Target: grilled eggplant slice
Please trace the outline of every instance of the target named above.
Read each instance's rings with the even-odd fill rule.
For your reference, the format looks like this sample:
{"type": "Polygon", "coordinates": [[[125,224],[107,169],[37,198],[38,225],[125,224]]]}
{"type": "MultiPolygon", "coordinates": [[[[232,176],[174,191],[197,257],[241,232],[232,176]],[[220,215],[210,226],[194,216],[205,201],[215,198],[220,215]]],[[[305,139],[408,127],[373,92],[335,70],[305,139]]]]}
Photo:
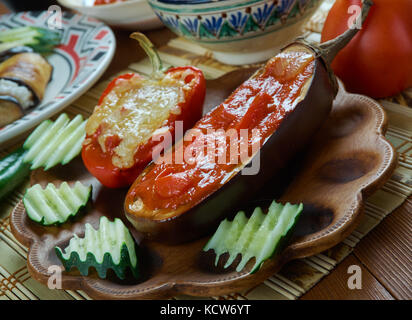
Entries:
{"type": "Polygon", "coordinates": [[[27,86],[35,94],[36,103],[42,99],[47,85],[51,77],[52,67],[44,57],[39,54],[31,52],[24,52],[13,56],[5,61],[0,66],[0,79],[4,79],[17,82],[19,84],[27,86]]]}
{"type": "Polygon", "coordinates": [[[33,52],[33,49],[29,47],[25,46],[17,46],[19,47],[14,47],[10,49],[0,52],[0,63],[8,59],[17,54],[22,53],[29,52],[33,52]]]}
{"type": "Polygon", "coordinates": [[[20,104],[18,100],[12,96],[7,95],[7,96],[0,95],[0,128],[8,124],[13,122],[18,119],[22,117],[24,113],[24,111],[20,104]]]}
{"type": "Polygon", "coordinates": [[[6,125],[23,116],[25,110],[38,104],[43,98],[48,83],[51,77],[52,67],[47,60],[37,53],[29,52],[24,52],[13,55],[0,64],[0,126],[6,125]]]}
{"type": "MultiPolygon", "coordinates": [[[[333,101],[337,93],[337,82],[329,66],[334,57],[349,41],[358,30],[350,28],[345,34],[327,43],[317,46],[301,40],[290,45],[272,59],[258,72],[240,86],[227,100],[207,114],[193,128],[200,131],[203,143],[214,137],[207,130],[211,129],[224,131],[246,129],[259,129],[262,135],[257,138],[253,136],[245,138],[249,151],[253,142],[258,142],[260,153],[256,152],[236,166],[229,161],[221,163],[211,160],[204,152],[205,144],[198,143],[186,134],[183,143],[167,152],[164,159],[173,159],[169,162],[154,162],[147,167],[130,188],[125,201],[125,214],[136,229],[152,239],[174,243],[189,241],[204,235],[209,232],[236,207],[243,204],[257,194],[262,186],[275,177],[286,167],[295,154],[304,147],[326,119],[331,109],[333,101]],[[260,168],[255,175],[242,175],[241,171],[252,161],[260,158],[260,168]],[[176,162],[183,148],[183,155],[194,153],[193,161],[176,162]]],[[[362,8],[364,20],[371,4],[367,1],[367,5],[362,8]]],[[[230,154],[231,141],[224,140],[224,147],[230,154]]]]}

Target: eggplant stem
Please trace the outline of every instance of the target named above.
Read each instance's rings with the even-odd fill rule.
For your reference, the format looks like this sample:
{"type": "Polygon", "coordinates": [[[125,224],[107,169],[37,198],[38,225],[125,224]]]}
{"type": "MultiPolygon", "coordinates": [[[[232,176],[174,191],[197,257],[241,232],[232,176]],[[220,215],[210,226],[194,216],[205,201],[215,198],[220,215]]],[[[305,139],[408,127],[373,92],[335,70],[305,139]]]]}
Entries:
{"type": "MultiPolygon", "coordinates": [[[[344,48],[357,33],[361,29],[356,26],[356,20],[353,26],[337,37],[321,44],[317,47],[320,49],[320,53],[324,60],[330,64],[342,48],[344,48]]],[[[367,17],[370,9],[374,4],[372,0],[362,0],[361,23],[362,26],[367,17]]]]}
{"type": "Polygon", "coordinates": [[[139,32],[135,32],[130,35],[130,38],[134,39],[138,41],[140,45],[148,56],[150,60],[152,67],[153,71],[152,73],[152,77],[157,78],[161,78],[163,75],[163,65],[158,53],[155,48],[155,47],[151,41],[143,34],[139,32]]]}

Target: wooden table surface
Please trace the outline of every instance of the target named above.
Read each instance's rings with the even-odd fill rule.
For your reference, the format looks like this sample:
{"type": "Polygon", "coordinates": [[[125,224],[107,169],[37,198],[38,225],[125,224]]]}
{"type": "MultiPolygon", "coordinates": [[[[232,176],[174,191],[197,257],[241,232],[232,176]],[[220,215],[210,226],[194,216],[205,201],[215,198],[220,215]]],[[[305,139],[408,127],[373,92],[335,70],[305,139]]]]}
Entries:
{"type": "MultiPolygon", "coordinates": [[[[355,247],[354,251],[327,276],[300,298],[305,300],[324,299],[412,299],[412,250],[411,246],[412,224],[411,218],[412,208],[412,196],[403,205],[385,219],[373,230],[355,247]],[[349,289],[347,283],[349,277],[348,270],[349,265],[358,265],[362,271],[362,289],[349,289]]],[[[107,78],[124,69],[131,63],[139,60],[145,56],[143,51],[134,41],[128,41],[130,32],[118,30],[114,30],[117,41],[117,49],[111,64],[101,79],[107,78]]],[[[156,46],[163,46],[176,35],[165,28],[146,32],[146,34],[156,46]]],[[[0,2],[0,15],[9,11],[0,2]]]]}

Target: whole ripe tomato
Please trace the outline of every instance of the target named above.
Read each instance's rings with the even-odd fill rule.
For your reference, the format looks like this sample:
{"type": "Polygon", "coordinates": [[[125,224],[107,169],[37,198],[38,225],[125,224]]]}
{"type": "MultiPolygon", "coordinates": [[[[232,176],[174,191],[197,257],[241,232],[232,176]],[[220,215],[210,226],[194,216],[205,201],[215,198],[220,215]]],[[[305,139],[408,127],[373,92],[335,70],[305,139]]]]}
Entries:
{"type": "MultiPolygon", "coordinates": [[[[333,62],[332,67],[335,73],[344,83],[348,91],[364,94],[372,97],[379,98],[395,95],[405,89],[412,86],[412,0],[373,0],[374,4],[371,8],[368,16],[361,29],[345,48],[341,50],[333,62]]],[[[348,13],[349,7],[353,5],[361,6],[361,0],[337,0],[331,9],[325,22],[320,41],[324,42],[334,38],[348,29],[348,21],[353,13],[348,13]]]]}

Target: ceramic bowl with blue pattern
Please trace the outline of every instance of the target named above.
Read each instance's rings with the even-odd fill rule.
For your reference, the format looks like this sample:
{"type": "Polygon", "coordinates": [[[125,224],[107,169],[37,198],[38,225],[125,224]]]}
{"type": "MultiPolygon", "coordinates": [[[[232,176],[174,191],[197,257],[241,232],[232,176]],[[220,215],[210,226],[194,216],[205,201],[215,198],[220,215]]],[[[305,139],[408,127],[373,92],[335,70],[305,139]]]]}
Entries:
{"type": "Polygon", "coordinates": [[[165,25],[178,35],[188,39],[212,51],[215,59],[228,64],[247,64],[259,62],[266,60],[272,56],[283,46],[301,34],[303,26],[319,6],[323,0],[222,0],[218,1],[208,0],[148,0],[156,14],[165,25]]]}

